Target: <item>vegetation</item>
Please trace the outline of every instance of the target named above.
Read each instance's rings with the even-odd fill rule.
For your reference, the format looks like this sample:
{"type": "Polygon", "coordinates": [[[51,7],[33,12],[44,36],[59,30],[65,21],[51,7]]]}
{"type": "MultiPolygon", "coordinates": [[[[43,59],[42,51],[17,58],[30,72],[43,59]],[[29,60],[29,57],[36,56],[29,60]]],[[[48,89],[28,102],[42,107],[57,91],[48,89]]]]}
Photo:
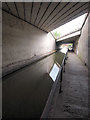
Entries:
{"type": "Polygon", "coordinates": [[[60,38],[60,33],[59,33],[56,31],[53,33],[56,39],[59,38],[60,38]]]}
{"type": "Polygon", "coordinates": [[[71,44],[68,44],[68,47],[72,47],[73,46],[72,42],[71,44]]]}

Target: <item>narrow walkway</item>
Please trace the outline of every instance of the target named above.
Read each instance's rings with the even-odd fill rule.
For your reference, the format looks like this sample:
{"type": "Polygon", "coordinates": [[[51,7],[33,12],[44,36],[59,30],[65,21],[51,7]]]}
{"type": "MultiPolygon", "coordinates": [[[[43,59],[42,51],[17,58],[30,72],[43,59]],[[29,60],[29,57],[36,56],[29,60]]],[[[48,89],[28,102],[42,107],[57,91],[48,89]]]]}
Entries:
{"type": "Polygon", "coordinates": [[[88,71],[87,67],[85,67],[78,57],[77,58],[76,54],[72,53],[68,53],[68,58],[67,63],[65,67],[65,69],[66,69],[64,74],[63,75],[63,81],[62,86],[63,84],[62,88],[63,92],[61,94],[57,94],[59,86],[59,83],[57,86],[56,93],[55,93],[51,108],[49,114],[49,118],[87,118],[88,116],[88,71]]]}

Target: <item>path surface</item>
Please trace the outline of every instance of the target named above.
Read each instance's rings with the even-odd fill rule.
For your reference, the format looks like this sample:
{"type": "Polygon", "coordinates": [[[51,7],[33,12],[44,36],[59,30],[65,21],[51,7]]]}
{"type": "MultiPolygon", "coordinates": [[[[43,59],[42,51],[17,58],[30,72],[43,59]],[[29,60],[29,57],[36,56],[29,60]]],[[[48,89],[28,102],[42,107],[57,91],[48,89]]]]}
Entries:
{"type": "Polygon", "coordinates": [[[80,60],[76,55],[77,54],[72,53],[68,53],[68,58],[67,63],[65,69],[66,69],[64,74],[63,75],[63,81],[62,86],[63,84],[62,89],[64,91],[60,94],[56,94],[58,93],[59,83],[57,86],[56,93],[55,93],[51,108],[49,114],[49,118],[87,118],[88,114],[88,71],[87,67],[83,65],[83,64],[80,60]]]}

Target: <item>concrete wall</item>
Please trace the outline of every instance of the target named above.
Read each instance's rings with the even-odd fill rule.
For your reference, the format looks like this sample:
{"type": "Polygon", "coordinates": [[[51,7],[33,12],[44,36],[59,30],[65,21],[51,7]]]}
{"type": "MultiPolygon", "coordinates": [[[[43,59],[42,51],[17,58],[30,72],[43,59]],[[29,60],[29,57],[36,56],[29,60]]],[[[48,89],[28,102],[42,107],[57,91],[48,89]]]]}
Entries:
{"type": "Polygon", "coordinates": [[[89,43],[88,34],[88,17],[83,27],[81,33],[81,37],[80,35],[79,40],[78,38],[74,44],[74,49],[76,53],[80,58],[83,62],[83,63],[88,65],[88,52],[89,46],[88,41],[89,43]]]}
{"type": "Polygon", "coordinates": [[[78,38],[74,44],[75,49],[74,47],[76,54],[78,54],[82,61],[87,64],[88,68],[88,87],[87,85],[88,89],[88,94],[89,92],[88,97],[88,102],[89,100],[88,105],[88,118],[90,118],[90,62],[89,64],[90,58],[90,13],[89,11],[89,15],[84,26],[82,30],[82,33],[79,39],[78,38]]]}
{"type": "MultiPolygon", "coordinates": [[[[88,56],[89,58],[88,59],[89,72],[90,72],[90,63],[89,62],[90,61],[90,10],[89,10],[89,18],[88,18],[88,22],[89,24],[88,24],[88,56]]],[[[90,74],[89,74],[89,77],[90,77],[90,74]]],[[[90,6],[90,3],[89,3],[90,6]]],[[[89,9],[90,9],[90,8],[89,9]]]]}
{"type": "Polygon", "coordinates": [[[2,26],[2,39],[3,49],[2,53],[3,57],[3,68],[13,65],[17,63],[19,63],[19,64],[23,61],[30,60],[32,58],[38,57],[42,55],[50,52],[54,50],[56,46],[55,41],[51,34],[50,33],[46,33],[43,31],[23,21],[3,11],[2,16],[2,21],[3,19],[2,26]]]}
{"type": "MultiPolygon", "coordinates": [[[[90,61],[89,63],[90,59],[90,7],[89,8],[89,17],[88,24],[89,22],[88,27],[88,40],[89,38],[88,47],[89,47],[88,52],[88,58],[89,56],[88,61],[89,68],[88,71],[88,94],[89,92],[88,97],[88,118],[90,118],[90,61]]],[[[90,6],[90,2],[89,1],[89,6],[90,6]]]]}

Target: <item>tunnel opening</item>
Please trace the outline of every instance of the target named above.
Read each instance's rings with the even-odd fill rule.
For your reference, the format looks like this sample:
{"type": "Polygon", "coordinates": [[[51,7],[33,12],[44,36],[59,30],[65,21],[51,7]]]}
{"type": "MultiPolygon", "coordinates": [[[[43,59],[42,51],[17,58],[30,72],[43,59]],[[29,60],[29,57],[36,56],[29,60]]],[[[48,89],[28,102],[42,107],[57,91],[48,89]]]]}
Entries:
{"type": "Polygon", "coordinates": [[[66,43],[68,44],[64,44],[60,45],[60,48],[58,49],[63,49],[65,46],[68,50],[69,51],[74,51],[73,43],[66,43]]]}

